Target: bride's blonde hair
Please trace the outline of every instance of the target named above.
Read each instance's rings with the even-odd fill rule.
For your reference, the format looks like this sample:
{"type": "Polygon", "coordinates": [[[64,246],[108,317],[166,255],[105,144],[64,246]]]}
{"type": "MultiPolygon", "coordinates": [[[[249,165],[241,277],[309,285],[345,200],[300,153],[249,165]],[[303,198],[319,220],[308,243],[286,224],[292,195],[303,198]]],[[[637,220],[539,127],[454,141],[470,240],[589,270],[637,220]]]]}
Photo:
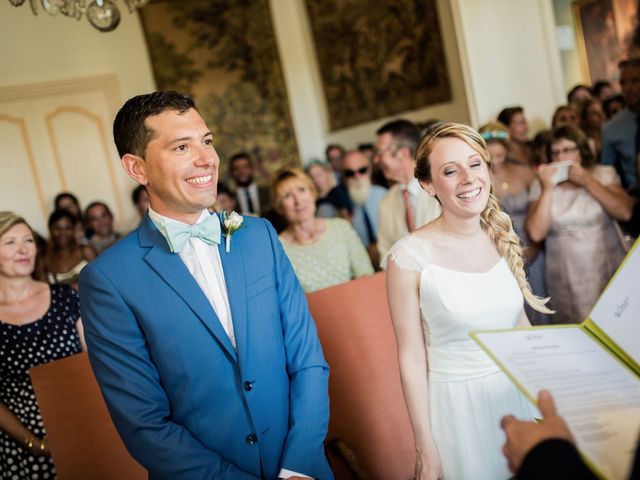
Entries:
{"type": "MultiPolygon", "coordinates": [[[[520,289],[527,303],[534,309],[543,313],[555,313],[546,306],[549,299],[538,297],[533,293],[526,277],[520,240],[513,228],[511,218],[502,209],[492,187],[487,204],[481,214],[481,226],[487,233],[496,246],[500,255],[505,258],[518,283],[520,289]]],[[[448,137],[461,139],[477,152],[486,163],[490,165],[490,156],[486,148],[486,143],[480,134],[470,127],[462,124],[454,123],[438,123],[426,132],[416,152],[415,176],[420,182],[432,183],[431,167],[429,157],[437,140],[448,137]]]]}

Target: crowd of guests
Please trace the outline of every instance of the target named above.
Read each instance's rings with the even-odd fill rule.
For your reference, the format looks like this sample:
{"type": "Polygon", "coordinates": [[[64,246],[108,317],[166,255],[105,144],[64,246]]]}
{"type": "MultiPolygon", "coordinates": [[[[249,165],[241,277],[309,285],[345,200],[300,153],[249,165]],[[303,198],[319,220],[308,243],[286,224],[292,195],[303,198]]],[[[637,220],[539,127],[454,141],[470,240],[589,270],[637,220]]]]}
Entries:
{"type": "MultiPolygon", "coordinates": [[[[312,160],[302,168],[283,168],[268,177],[258,174],[253,156],[243,151],[228,158],[227,181],[218,183],[216,201],[208,210],[267,218],[274,227],[305,293],[313,292],[388,268],[390,307],[400,350],[400,365],[412,424],[422,439],[419,472],[425,477],[465,478],[482,468],[498,472],[499,450],[487,452],[478,464],[458,457],[465,449],[449,450],[436,445],[459,444],[468,425],[456,420],[457,411],[476,412],[479,419],[496,401],[496,390],[502,391],[501,404],[527,417],[533,415],[525,401],[501,379],[437,387],[430,394],[432,415],[439,423],[429,425],[423,406],[427,388],[425,337],[430,341],[429,373],[441,363],[449,368],[463,357],[476,364],[478,352],[466,343],[467,328],[582,322],[616,269],[638,231],[638,140],[636,119],[640,113],[640,59],[621,62],[621,93],[606,81],[574,87],[549,120],[549,128],[531,137],[525,111],[517,105],[502,109],[495,120],[475,129],[438,120],[419,125],[405,119],[389,121],[372,134],[372,141],[350,150],[334,143],[326,148],[325,159],[312,160]],[[492,323],[480,325],[446,298],[467,283],[476,294],[476,307],[483,305],[492,323]],[[448,347],[437,349],[453,341],[458,349],[454,360],[448,347]],[[428,332],[422,332],[422,316],[429,319],[428,332]],[[429,270],[429,282],[421,283],[420,273],[429,270]],[[459,388],[475,391],[467,399],[459,388]],[[520,315],[523,297],[526,315],[520,315]]],[[[33,231],[25,220],[10,212],[0,212],[0,333],[4,339],[0,344],[0,453],[13,470],[46,472],[53,479],[55,474],[27,370],[32,367],[85,349],[76,290],[80,270],[120,239],[108,204],[92,201],[83,211],[75,194],[63,192],[56,196],[49,219],[47,240],[33,231]]],[[[149,209],[149,195],[141,185],[133,191],[131,200],[142,220],[149,209]]],[[[483,425],[477,436],[468,435],[469,443],[480,443],[489,431],[497,438],[496,426],[483,425]]]]}

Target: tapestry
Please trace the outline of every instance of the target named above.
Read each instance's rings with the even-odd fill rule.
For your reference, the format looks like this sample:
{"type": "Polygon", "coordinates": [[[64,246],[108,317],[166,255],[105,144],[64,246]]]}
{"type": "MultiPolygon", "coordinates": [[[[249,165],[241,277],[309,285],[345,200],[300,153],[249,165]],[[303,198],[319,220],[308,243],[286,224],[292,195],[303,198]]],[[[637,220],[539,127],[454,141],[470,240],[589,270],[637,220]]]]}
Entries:
{"type": "Polygon", "coordinates": [[[374,0],[305,0],[310,20],[329,113],[330,129],[335,130],[398,113],[450,100],[451,92],[435,0],[395,0],[391,3],[374,0]]]}
{"type": "Polygon", "coordinates": [[[214,134],[214,145],[221,159],[221,171],[226,172],[229,157],[240,150],[253,154],[258,168],[256,173],[264,178],[282,166],[299,166],[300,162],[289,109],[287,95],[269,9],[269,0],[154,0],[140,10],[143,25],[158,89],[172,89],[190,94],[195,100],[198,110],[214,134]]]}

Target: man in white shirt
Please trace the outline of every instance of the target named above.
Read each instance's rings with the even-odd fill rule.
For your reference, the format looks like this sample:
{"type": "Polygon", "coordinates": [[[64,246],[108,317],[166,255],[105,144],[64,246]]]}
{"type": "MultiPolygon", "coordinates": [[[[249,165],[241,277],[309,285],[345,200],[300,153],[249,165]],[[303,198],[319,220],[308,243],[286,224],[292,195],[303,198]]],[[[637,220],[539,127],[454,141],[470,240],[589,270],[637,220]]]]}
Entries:
{"type": "Polygon", "coordinates": [[[400,119],[385,124],[376,132],[377,136],[375,161],[380,165],[385,176],[389,181],[396,182],[381,200],[379,209],[378,248],[382,260],[393,244],[412,231],[433,220],[439,216],[441,211],[439,203],[425,192],[414,175],[415,163],[415,155],[420,139],[420,132],[418,127],[408,120],[400,119]]]}
{"type": "Polygon", "coordinates": [[[300,286],[272,227],[266,220],[246,216],[237,229],[206,211],[215,202],[219,160],[213,145],[213,135],[187,95],[174,92],[157,92],[128,99],[114,120],[114,139],[127,174],[146,188],[150,198],[149,214],[138,228],[84,269],[81,279],[81,313],[84,322],[90,360],[115,425],[129,451],[149,472],[149,479],[198,479],[333,478],[322,448],[328,425],[328,369],[300,286]]]}

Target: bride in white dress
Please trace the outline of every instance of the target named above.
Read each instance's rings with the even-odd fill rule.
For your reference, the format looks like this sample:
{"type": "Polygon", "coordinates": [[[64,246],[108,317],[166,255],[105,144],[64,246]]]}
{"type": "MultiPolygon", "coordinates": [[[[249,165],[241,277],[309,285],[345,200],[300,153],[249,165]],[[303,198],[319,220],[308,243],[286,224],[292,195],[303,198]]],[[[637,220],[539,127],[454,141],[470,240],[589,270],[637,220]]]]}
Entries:
{"type": "Polygon", "coordinates": [[[415,437],[417,479],[474,480],[497,480],[511,477],[501,450],[505,437],[500,427],[500,417],[509,414],[529,420],[536,414],[535,409],[469,336],[468,331],[530,325],[523,308],[523,297],[536,310],[552,314],[545,306],[546,301],[533,295],[526,280],[520,244],[507,214],[503,212],[491,191],[491,180],[488,166],[489,158],[484,141],[478,133],[465,125],[449,123],[434,126],[421,142],[416,155],[416,176],[426,191],[441,202],[443,213],[439,218],[417,230],[394,245],[387,256],[388,292],[391,314],[397,339],[403,389],[415,437]]]}

